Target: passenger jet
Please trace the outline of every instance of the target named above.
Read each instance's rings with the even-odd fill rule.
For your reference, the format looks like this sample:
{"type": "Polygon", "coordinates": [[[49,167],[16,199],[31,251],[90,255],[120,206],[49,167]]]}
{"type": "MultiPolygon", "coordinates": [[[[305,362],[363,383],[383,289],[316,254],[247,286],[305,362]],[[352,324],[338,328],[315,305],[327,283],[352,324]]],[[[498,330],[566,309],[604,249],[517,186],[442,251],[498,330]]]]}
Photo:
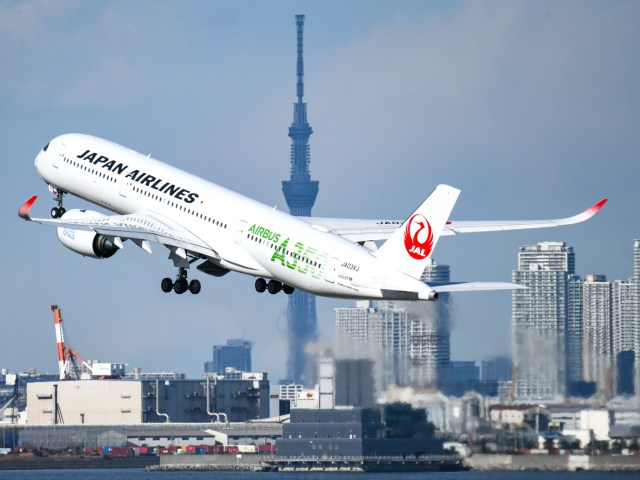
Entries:
{"type": "Polygon", "coordinates": [[[466,283],[424,283],[420,278],[441,236],[465,233],[550,227],[573,224],[589,219],[607,202],[605,198],[579,215],[561,219],[530,221],[452,221],[449,217],[460,191],[448,185],[439,185],[407,219],[402,221],[344,219],[292,216],[152,158],[106,140],[82,134],[65,134],[52,139],[35,157],[35,168],[55,196],[56,205],[51,209],[51,218],[32,218],[30,212],[37,196],[32,197],[19,208],[19,216],[26,220],[57,227],[57,237],[64,246],[84,256],[101,259],[110,257],[123,248],[127,240],[151,254],[151,241],[164,245],[177,271],[175,278],[164,278],[160,285],[164,292],[199,294],[201,283],[187,278],[188,268],[197,261],[197,270],[218,277],[233,271],[256,277],[255,290],[291,294],[295,288],[321,296],[356,299],[437,300],[440,292],[521,288],[511,283],[470,282],[466,283]],[[111,215],[83,209],[64,210],[63,197],[67,192],[115,213],[111,215]],[[375,241],[384,242],[378,249],[375,241]]]}

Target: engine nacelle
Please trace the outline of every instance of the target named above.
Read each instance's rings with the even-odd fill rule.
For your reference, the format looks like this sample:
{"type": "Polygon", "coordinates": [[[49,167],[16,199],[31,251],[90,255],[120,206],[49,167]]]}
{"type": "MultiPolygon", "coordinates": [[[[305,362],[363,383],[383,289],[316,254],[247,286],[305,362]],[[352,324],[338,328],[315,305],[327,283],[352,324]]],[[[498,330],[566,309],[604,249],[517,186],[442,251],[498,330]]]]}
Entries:
{"type": "MultiPolygon", "coordinates": [[[[62,244],[69,249],[84,256],[101,259],[113,256],[119,248],[115,244],[113,238],[87,230],[72,229],[67,227],[58,227],[57,232],[57,237],[62,244]]],[[[106,215],[93,211],[76,209],[67,211],[61,219],[75,219],[105,217],[106,215]]]]}
{"type": "Polygon", "coordinates": [[[426,300],[431,301],[437,301],[439,297],[439,293],[434,290],[431,290],[428,294],[426,298],[426,300]]]}

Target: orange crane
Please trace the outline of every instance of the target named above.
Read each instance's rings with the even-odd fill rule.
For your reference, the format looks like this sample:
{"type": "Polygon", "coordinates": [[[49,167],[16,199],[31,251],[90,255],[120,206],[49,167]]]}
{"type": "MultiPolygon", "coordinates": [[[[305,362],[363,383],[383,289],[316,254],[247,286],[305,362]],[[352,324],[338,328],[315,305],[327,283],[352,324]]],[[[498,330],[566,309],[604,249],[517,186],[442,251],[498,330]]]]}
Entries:
{"type": "Polygon", "coordinates": [[[58,360],[59,376],[60,380],[67,380],[72,379],[72,372],[76,379],[80,378],[77,365],[78,360],[93,373],[92,367],[72,348],[65,345],[61,311],[57,305],[51,305],[50,308],[53,311],[58,354],[58,360]]]}

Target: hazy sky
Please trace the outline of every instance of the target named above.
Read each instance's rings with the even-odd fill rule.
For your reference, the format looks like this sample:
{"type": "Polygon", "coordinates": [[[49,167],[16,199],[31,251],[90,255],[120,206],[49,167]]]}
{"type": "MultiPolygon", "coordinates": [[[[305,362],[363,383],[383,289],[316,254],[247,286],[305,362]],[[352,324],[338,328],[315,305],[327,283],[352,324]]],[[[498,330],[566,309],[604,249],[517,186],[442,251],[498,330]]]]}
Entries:
{"type": "MultiPolygon", "coordinates": [[[[575,248],[578,274],[603,273],[616,280],[632,274],[632,240],[640,236],[640,55],[640,4],[636,1],[517,2],[355,1],[14,1],[0,0],[0,138],[2,142],[2,255],[4,274],[0,283],[0,368],[56,372],[56,349],[50,303],[61,305],[68,341],[82,356],[143,367],[145,371],[175,370],[199,377],[213,345],[239,336],[254,341],[253,366],[277,380],[286,374],[286,295],[257,295],[250,277],[232,273],[220,279],[191,273],[204,283],[200,296],[165,294],[160,290],[160,278],[176,274],[165,248],[156,244],[151,256],[127,243],[125,250],[108,260],[85,259],[58,244],[54,229],[24,222],[16,216],[18,207],[32,194],[40,195],[33,214],[47,216],[52,197],[34,170],[33,158],[52,137],[69,132],[87,133],[116,141],[286,211],[280,182],[288,177],[290,141],[287,135],[295,99],[295,14],[305,14],[305,95],[313,134],[310,140],[312,177],[321,183],[313,214],[320,216],[405,218],[441,182],[463,190],[451,218],[461,220],[557,218],[578,213],[605,196],[611,200],[594,220],[562,229],[443,237],[433,258],[451,266],[453,280],[509,281],[520,245],[550,240],[565,241],[575,248]]],[[[511,294],[505,291],[454,295],[453,359],[473,359],[510,352],[511,294]]],[[[322,342],[329,346],[334,332],[334,308],[355,303],[320,298],[317,305],[322,342]]],[[[87,202],[67,196],[66,208],[88,208],[87,202]]]]}

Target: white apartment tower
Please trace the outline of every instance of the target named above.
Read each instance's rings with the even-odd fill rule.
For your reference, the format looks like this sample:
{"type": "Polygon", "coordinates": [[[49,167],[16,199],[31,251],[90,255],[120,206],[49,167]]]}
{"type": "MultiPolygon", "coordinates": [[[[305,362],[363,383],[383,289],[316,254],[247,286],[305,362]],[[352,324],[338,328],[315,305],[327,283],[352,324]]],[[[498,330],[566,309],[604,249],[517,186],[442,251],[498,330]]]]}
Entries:
{"type": "Polygon", "coordinates": [[[518,270],[512,272],[512,282],[529,287],[526,289],[514,290],[512,296],[512,324],[514,367],[517,373],[516,394],[518,398],[531,400],[552,398],[564,395],[566,390],[566,329],[569,307],[569,277],[575,274],[575,257],[572,247],[568,247],[562,242],[544,242],[521,247],[518,254],[518,270]]]}
{"type": "Polygon", "coordinates": [[[598,393],[606,398],[610,398],[614,392],[614,380],[615,376],[612,351],[612,284],[606,280],[606,275],[588,275],[583,285],[583,346],[584,350],[583,363],[583,374],[585,380],[595,382],[598,393]]]}
{"type": "Polygon", "coordinates": [[[640,283],[640,239],[634,239],[633,255],[634,259],[633,275],[633,279],[636,283],[640,283]]]}
{"type": "Polygon", "coordinates": [[[640,351],[640,284],[632,280],[624,281],[618,280],[612,283],[612,347],[613,355],[612,360],[615,364],[616,384],[616,394],[629,394],[630,389],[638,393],[638,358],[640,351]],[[625,358],[633,360],[627,363],[621,359],[625,358]]]}

